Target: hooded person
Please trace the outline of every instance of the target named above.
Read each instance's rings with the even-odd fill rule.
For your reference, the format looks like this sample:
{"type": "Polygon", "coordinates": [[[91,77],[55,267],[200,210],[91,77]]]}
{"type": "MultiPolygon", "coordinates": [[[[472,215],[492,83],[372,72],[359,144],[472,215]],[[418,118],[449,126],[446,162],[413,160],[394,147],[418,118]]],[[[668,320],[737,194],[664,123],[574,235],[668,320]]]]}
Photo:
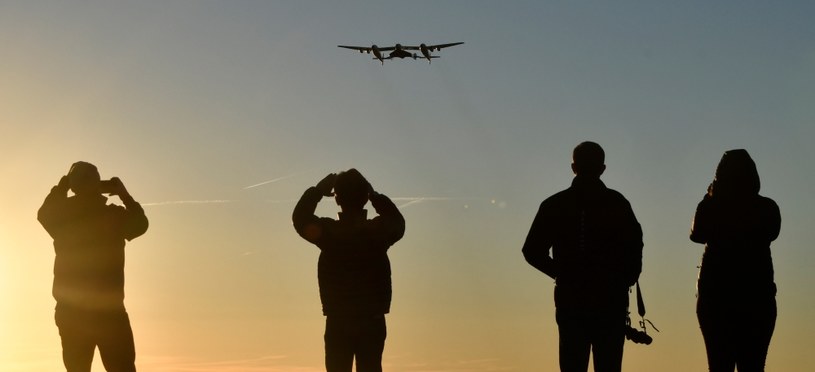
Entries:
{"type": "Polygon", "coordinates": [[[714,179],[698,206],[692,223],[690,239],[705,246],[697,284],[697,315],[705,343],[710,371],[763,371],[769,345],[774,329],[777,313],[775,296],[776,290],[770,245],[779,235],[781,220],[779,208],[772,199],[759,195],[760,180],[755,163],[746,150],[738,149],[725,152],[717,167],[714,179]]]}

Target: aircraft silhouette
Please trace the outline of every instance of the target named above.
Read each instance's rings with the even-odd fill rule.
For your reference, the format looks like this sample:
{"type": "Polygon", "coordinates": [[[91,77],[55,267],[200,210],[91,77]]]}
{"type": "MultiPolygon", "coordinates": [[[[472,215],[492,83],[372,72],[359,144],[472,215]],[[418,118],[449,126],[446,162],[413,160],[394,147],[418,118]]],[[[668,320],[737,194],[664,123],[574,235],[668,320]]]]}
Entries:
{"type": "MultiPolygon", "coordinates": [[[[454,43],[441,44],[433,45],[427,45],[423,43],[417,47],[413,46],[402,47],[407,50],[420,50],[425,59],[430,63],[432,62],[432,58],[440,58],[440,56],[434,56],[430,54],[434,51],[440,51],[441,49],[462,44],[465,42],[456,42],[454,43]]],[[[414,53],[414,60],[416,56],[414,53]]]]}
{"type": "Polygon", "coordinates": [[[379,47],[375,44],[370,47],[350,46],[338,45],[338,47],[355,50],[364,53],[373,54],[375,59],[379,60],[383,66],[385,60],[396,58],[404,59],[405,57],[416,59],[421,57],[415,53],[407,52],[410,50],[417,50],[422,53],[422,57],[431,62],[433,58],[439,58],[441,57],[432,55],[432,51],[438,51],[444,48],[462,44],[464,42],[456,42],[454,43],[432,45],[427,45],[423,43],[418,46],[404,46],[398,43],[394,46],[384,47],[379,47]],[[390,52],[387,56],[383,56],[383,52],[390,52]]]}

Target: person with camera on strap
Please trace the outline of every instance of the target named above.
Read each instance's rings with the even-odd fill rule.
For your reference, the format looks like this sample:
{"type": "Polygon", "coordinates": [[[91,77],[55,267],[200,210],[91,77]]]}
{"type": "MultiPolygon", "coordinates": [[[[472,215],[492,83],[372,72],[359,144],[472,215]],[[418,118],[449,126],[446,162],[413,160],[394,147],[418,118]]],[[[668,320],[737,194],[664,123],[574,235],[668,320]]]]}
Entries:
{"type": "Polygon", "coordinates": [[[600,178],[606,168],[603,149],[595,142],[583,142],[574,149],[572,168],[575,176],[570,187],[548,198],[541,204],[522,249],[522,253],[529,264],[555,280],[554,298],[559,335],[559,361],[561,372],[585,372],[588,368],[589,357],[592,353],[595,372],[620,372],[627,327],[629,288],[637,282],[642,266],[642,230],[629,203],[622,194],[606,187],[600,178]]]}

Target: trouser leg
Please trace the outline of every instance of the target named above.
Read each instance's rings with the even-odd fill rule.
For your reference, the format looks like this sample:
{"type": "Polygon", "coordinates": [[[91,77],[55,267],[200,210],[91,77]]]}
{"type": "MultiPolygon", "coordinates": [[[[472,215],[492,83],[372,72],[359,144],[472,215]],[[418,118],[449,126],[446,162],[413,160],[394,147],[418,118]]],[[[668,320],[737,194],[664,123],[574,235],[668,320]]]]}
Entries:
{"type": "Polygon", "coordinates": [[[588,366],[590,351],[590,342],[589,335],[583,322],[580,315],[573,311],[566,311],[558,309],[556,312],[556,320],[558,325],[559,339],[559,363],[561,372],[587,372],[588,366]]]}
{"type": "Polygon", "coordinates": [[[94,339],[91,329],[88,325],[88,321],[87,317],[80,313],[59,308],[55,312],[55,321],[59,330],[62,346],[62,355],[64,364],[67,372],[90,372],[94,353],[96,345],[94,339]]]}
{"type": "Polygon", "coordinates": [[[354,355],[352,345],[352,340],[348,331],[349,326],[344,319],[331,316],[326,316],[326,328],[324,337],[325,345],[325,363],[327,372],[352,372],[353,360],[354,355]]]}
{"type": "Polygon", "coordinates": [[[722,311],[712,304],[708,304],[702,301],[697,302],[697,316],[705,344],[709,369],[710,372],[731,372],[735,371],[735,347],[732,336],[733,328],[731,324],[732,320],[727,317],[722,311]]]}
{"type": "Polygon", "coordinates": [[[135,372],[135,348],[133,335],[128,315],[125,311],[117,312],[102,314],[98,324],[103,327],[100,331],[98,345],[101,358],[107,372],[135,372]]]}
{"type": "Polygon", "coordinates": [[[367,319],[362,319],[358,329],[359,331],[355,354],[356,358],[356,372],[382,372],[382,356],[387,332],[385,318],[384,316],[367,319]]]}
{"type": "Polygon", "coordinates": [[[757,303],[752,306],[752,308],[742,314],[739,328],[738,347],[736,355],[736,363],[739,372],[763,372],[770,342],[774,331],[777,314],[776,303],[774,297],[771,301],[767,301],[763,304],[757,303]]]}
{"type": "Polygon", "coordinates": [[[591,338],[594,367],[594,372],[620,372],[622,367],[622,362],[625,338],[624,330],[625,324],[625,316],[624,312],[618,312],[614,313],[605,313],[594,316],[594,322],[591,322],[591,338]]]}

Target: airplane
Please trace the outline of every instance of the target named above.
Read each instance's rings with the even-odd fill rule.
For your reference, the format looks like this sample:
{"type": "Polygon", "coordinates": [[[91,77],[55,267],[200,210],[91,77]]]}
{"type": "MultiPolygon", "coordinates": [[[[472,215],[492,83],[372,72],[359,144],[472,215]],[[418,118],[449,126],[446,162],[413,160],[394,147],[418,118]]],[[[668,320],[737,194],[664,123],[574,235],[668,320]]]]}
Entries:
{"type": "Polygon", "coordinates": [[[432,63],[432,58],[441,58],[438,56],[434,56],[430,53],[434,51],[439,51],[444,48],[464,44],[464,42],[456,42],[454,43],[443,44],[431,45],[427,45],[423,43],[418,47],[412,46],[407,46],[403,49],[410,50],[420,50],[425,59],[427,59],[429,63],[432,63]]]}
{"type": "Polygon", "coordinates": [[[428,46],[424,44],[417,46],[403,46],[398,43],[391,47],[379,47],[375,44],[370,47],[365,47],[338,45],[338,47],[360,51],[358,52],[372,54],[373,53],[375,59],[379,60],[384,66],[384,61],[389,59],[398,58],[403,59],[407,57],[415,59],[419,58],[418,54],[408,52],[407,50],[420,50],[425,58],[429,61],[433,58],[438,58],[440,57],[431,55],[432,51],[456,45],[463,44],[463,42],[458,42],[456,43],[433,45],[428,46]],[[389,52],[386,58],[384,57],[382,52],[389,52]]]}
{"type": "Polygon", "coordinates": [[[402,58],[408,57],[417,58],[416,55],[404,50],[401,44],[397,44],[392,47],[383,47],[381,48],[374,44],[370,47],[346,46],[342,45],[338,45],[338,47],[350,49],[359,51],[361,53],[366,53],[370,54],[373,53],[374,59],[378,59],[384,66],[384,60],[388,59],[397,58],[404,59],[402,58]],[[382,53],[387,51],[390,51],[387,57],[383,57],[382,53]]]}

